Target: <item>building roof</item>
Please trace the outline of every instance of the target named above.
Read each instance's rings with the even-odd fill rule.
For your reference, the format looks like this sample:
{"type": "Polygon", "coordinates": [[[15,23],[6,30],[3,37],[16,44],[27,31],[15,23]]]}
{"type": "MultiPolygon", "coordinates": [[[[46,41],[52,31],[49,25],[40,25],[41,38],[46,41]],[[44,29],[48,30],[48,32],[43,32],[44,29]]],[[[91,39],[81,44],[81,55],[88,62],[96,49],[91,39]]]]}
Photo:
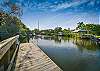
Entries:
{"type": "Polygon", "coordinates": [[[87,32],[87,30],[83,30],[80,29],[72,31],[75,33],[80,32],[87,32]]]}

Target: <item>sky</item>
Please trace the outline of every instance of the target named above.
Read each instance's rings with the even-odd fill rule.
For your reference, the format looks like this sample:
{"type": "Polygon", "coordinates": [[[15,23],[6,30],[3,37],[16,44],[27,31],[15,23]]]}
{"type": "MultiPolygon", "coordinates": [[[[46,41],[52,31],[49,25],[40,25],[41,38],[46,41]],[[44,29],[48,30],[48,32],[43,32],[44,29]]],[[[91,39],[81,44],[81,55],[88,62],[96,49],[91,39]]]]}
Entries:
{"type": "Polygon", "coordinates": [[[95,24],[100,24],[99,22],[100,18],[100,0],[13,0],[13,2],[17,2],[16,3],[20,1],[21,3],[22,1],[23,7],[23,14],[21,18],[22,22],[26,25],[31,29],[39,28],[38,27],[38,21],[39,23],[40,29],[52,29],[58,26],[59,27],[65,28],[69,28],[74,29],[77,25],[78,22],[90,23],[95,24]]]}

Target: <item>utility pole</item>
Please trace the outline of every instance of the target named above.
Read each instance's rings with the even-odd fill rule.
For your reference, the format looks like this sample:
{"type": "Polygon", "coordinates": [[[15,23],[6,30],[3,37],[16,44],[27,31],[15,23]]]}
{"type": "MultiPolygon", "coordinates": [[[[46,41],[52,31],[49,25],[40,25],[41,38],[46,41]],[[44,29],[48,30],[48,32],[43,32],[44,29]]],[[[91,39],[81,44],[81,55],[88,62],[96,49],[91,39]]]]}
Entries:
{"type": "Polygon", "coordinates": [[[38,32],[39,30],[39,19],[38,21],[38,32]]]}

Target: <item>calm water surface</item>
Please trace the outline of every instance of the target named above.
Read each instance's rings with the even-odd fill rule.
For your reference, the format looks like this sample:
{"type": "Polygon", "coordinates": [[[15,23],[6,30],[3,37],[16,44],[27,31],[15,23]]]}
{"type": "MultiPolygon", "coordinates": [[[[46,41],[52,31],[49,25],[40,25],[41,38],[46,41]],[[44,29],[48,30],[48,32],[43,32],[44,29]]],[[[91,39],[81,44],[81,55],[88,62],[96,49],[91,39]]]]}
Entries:
{"type": "Polygon", "coordinates": [[[63,38],[60,37],[53,39],[50,38],[40,39],[41,38],[35,39],[35,41],[42,50],[54,61],[57,65],[63,69],[63,71],[100,71],[100,45],[95,43],[95,42],[88,40],[75,39],[69,38],[63,38]]]}

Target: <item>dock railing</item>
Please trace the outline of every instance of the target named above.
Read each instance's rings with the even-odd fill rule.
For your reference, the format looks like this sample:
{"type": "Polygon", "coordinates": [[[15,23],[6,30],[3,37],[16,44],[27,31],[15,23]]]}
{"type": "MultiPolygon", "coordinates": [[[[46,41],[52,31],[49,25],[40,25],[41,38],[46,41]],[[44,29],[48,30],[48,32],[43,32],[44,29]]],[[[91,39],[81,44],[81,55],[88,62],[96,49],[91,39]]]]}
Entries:
{"type": "Polygon", "coordinates": [[[16,36],[9,38],[0,42],[0,71],[14,71],[16,62],[17,55],[19,47],[19,39],[18,41],[19,35],[16,35],[16,36]]]}

